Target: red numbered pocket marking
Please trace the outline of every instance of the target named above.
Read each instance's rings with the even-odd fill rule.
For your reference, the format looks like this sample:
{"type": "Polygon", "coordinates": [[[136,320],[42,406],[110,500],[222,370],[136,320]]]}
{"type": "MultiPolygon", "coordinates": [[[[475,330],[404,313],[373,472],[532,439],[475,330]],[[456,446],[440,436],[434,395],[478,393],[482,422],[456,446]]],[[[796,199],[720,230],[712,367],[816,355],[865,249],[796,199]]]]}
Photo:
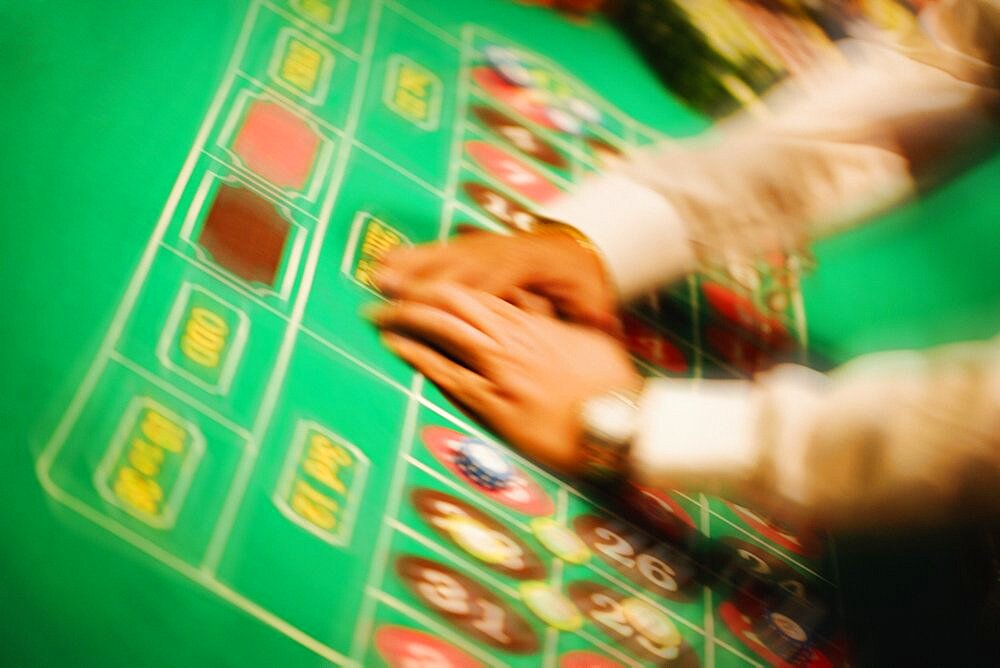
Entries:
{"type": "Polygon", "coordinates": [[[447,620],[460,630],[479,641],[498,649],[517,654],[531,654],[539,650],[539,639],[529,624],[502,599],[488,590],[482,585],[449,567],[425,558],[405,554],[396,560],[396,571],[403,582],[424,604],[447,620]]]}
{"type": "Polygon", "coordinates": [[[383,626],[375,633],[375,646],[390,668],[483,668],[483,664],[439,638],[408,628],[397,626],[383,626]]]}
{"type": "Polygon", "coordinates": [[[470,141],[465,144],[466,151],[479,166],[489,175],[526,198],[541,204],[548,202],[560,195],[561,191],[550,181],[539,172],[508,152],[489,143],[478,141],[470,141]]]}

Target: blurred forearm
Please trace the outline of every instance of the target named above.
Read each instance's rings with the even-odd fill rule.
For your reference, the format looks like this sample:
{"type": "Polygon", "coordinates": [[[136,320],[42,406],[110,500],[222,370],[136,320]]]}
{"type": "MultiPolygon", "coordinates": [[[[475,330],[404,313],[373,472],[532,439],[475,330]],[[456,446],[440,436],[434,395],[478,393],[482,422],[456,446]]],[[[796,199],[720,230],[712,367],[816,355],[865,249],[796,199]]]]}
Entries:
{"type": "Polygon", "coordinates": [[[685,381],[654,381],[643,398],[641,435],[634,448],[633,469],[641,480],[650,484],[702,489],[775,512],[835,527],[924,523],[984,516],[1000,517],[1000,337],[990,342],[946,347],[926,353],[885,353],[856,360],[828,377],[794,365],[781,366],[753,381],[706,381],[694,392],[685,381]]]}
{"type": "Polygon", "coordinates": [[[699,264],[776,250],[797,249],[811,239],[843,229],[912,194],[918,179],[932,180],[944,160],[982,147],[984,135],[995,141],[995,119],[1000,108],[997,86],[1000,75],[1000,2],[996,0],[949,0],[935,4],[921,16],[927,29],[892,47],[879,43],[850,44],[862,64],[838,71],[822,90],[775,102],[776,113],[768,119],[739,117],[721,125],[704,137],[636,152],[614,172],[594,180],[553,206],[549,213],[580,228],[600,247],[621,295],[627,299],[696,269],[699,264]]]}

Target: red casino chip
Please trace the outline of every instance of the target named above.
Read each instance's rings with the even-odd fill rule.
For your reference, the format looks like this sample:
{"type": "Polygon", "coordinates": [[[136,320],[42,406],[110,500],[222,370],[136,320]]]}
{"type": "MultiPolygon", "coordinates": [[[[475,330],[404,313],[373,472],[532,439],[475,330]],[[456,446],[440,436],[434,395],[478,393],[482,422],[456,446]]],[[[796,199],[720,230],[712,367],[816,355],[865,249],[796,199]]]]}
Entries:
{"type": "Polygon", "coordinates": [[[465,434],[444,427],[428,426],[423,429],[421,435],[424,443],[435,458],[455,477],[479,493],[520,513],[531,516],[550,516],[555,510],[555,506],[551,498],[525,472],[515,465],[515,471],[504,487],[497,489],[486,489],[468,478],[461,470],[456,462],[461,444],[468,438],[465,434]]]}

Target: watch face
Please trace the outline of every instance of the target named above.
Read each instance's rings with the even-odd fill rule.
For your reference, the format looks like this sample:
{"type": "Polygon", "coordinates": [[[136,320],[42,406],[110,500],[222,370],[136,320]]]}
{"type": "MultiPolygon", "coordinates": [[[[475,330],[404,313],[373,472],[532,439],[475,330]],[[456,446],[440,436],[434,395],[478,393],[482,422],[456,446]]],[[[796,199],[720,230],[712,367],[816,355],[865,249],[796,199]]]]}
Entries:
{"type": "Polygon", "coordinates": [[[585,429],[591,436],[617,444],[626,444],[632,439],[636,430],[637,412],[636,406],[619,396],[612,394],[605,394],[590,400],[585,404],[582,413],[585,429]]]}

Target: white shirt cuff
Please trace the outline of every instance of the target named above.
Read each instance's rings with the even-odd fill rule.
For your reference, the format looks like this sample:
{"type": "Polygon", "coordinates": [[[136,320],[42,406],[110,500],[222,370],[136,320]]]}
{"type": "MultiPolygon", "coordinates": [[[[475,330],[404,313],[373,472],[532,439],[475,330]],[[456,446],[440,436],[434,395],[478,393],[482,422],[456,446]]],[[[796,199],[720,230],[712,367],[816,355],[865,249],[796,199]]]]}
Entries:
{"type": "Polygon", "coordinates": [[[671,204],[659,193],[620,174],[606,174],[584,183],[576,192],[555,201],[546,212],[548,216],[571,225],[583,232],[601,251],[611,278],[623,299],[628,300],[663,284],[676,280],[694,270],[696,261],[679,215],[671,204]]]}
{"type": "Polygon", "coordinates": [[[651,485],[692,489],[722,495],[732,487],[743,487],[755,470],[760,458],[757,430],[756,387],[749,381],[723,380],[707,380],[694,387],[687,380],[658,380],[648,382],[640,403],[638,436],[632,447],[631,464],[633,473],[640,482],[651,485]]]}

